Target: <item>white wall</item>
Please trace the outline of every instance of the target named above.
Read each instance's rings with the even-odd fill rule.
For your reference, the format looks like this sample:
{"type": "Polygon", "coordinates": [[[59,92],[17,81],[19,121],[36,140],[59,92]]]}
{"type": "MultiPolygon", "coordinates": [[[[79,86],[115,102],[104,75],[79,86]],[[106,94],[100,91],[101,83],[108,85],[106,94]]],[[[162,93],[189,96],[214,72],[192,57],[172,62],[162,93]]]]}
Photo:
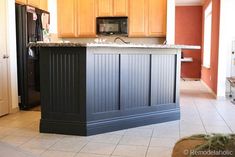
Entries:
{"type": "Polygon", "coordinates": [[[5,0],[6,2],[6,19],[7,17],[6,24],[7,28],[6,32],[7,36],[6,42],[7,46],[7,53],[9,56],[8,72],[9,78],[9,98],[10,108],[10,112],[16,112],[14,111],[18,110],[18,93],[17,74],[17,63],[16,44],[16,36],[15,17],[15,0],[5,0]]]}
{"type": "MultiPolygon", "coordinates": [[[[220,13],[220,28],[219,47],[219,54],[218,59],[219,57],[218,64],[218,78],[217,93],[217,97],[219,98],[223,98],[225,97],[226,87],[226,77],[231,76],[232,69],[231,68],[232,63],[231,59],[232,55],[231,56],[232,50],[232,40],[235,39],[235,1],[233,0],[221,0],[220,13]]],[[[235,66],[232,66],[233,70],[234,70],[235,66]]]]}
{"type": "Polygon", "coordinates": [[[167,35],[166,39],[168,44],[175,44],[175,0],[167,0],[167,35]]]}
{"type": "Polygon", "coordinates": [[[50,33],[55,34],[57,34],[57,0],[48,0],[48,10],[50,13],[50,33]]]}

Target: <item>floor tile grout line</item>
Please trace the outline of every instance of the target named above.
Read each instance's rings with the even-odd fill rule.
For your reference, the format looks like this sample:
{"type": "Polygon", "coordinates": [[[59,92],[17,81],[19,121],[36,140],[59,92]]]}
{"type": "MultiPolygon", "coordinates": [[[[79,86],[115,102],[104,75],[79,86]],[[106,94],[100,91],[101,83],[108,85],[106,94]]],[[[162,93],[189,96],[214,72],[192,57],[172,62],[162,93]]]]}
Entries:
{"type": "MultiPolygon", "coordinates": [[[[195,98],[193,98],[193,103],[196,108],[197,111],[203,126],[204,130],[206,133],[207,135],[208,133],[208,132],[202,119],[202,117],[200,113],[199,109],[195,100],[195,98]]],[[[211,94],[211,92],[207,90],[210,94],[211,94]]]]}
{"type": "MultiPolygon", "coordinates": [[[[106,156],[111,157],[110,155],[106,154],[100,154],[96,153],[84,152],[81,152],[74,154],[76,155],[74,156],[72,157],[74,157],[77,155],[80,155],[78,154],[80,153],[87,154],[96,155],[101,156],[102,155],[106,156]]],[[[114,156],[118,156],[120,155],[116,155],[114,156]]]]}
{"type": "MultiPolygon", "coordinates": [[[[71,152],[75,153],[74,157],[81,152],[81,151],[87,144],[91,142],[90,140],[86,141],[87,143],[83,146],[82,146],[80,150],[79,148],[79,150],[75,152],[76,151],[69,151],[59,150],[55,150],[51,149],[53,151],[58,151],[67,152],[71,152]]],[[[49,149],[48,147],[48,150],[56,144],[57,143],[65,138],[68,138],[66,136],[60,139],[55,143],[51,146],[50,147],[49,149]]],[[[80,136],[76,136],[80,138],[82,137],[80,136]]],[[[95,154],[98,155],[100,154],[95,154]]],[[[93,154],[92,152],[91,154],[93,154]]],[[[86,135],[86,137],[87,137],[87,136],[86,135]]]]}
{"type": "MultiPolygon", "coordinates": [[[[18,147],[18,148],[31,141],[37,136],[35,135],[36,136],[29,139],[25,142],[23,143],[16,147],[18,147]]],[[[22,136],[17,136],[20,137],[24,137],[22,136]]],[[[8,136],[10,136],[9,134],[8,136]]],[[[14,136],[14,135],[13,134],[13,136],[14,136]]],[[[29,138],[29,137],[28,136],[28,138],[29,138]]]]}
{"type": "Polygon", "coordinates": [[[79,151],[75,153],[74,157],[78,155],[80,152],[81,154],[81,150],[86,146],[88,146],[86,145],[92,141],[88,141],[79,151]]]}
{"type": "MultiPolygon", "coordinates": [[[[180,140],[182,137],[181,137],[181,118],[180,118],[180,120],[179,120],[179,139],[178,140],[180,140]]],[[[181,117],[181,116],[180,116],[181,117]]]]}
{"type": "MultiPolygon", "coordinates": [[[[46,152],[51,151],[59,152],[70,153],[75,153],[76,156],[77,154],[77,152],[73,151],[59,150],[50,149],[46,149],[42,154],[41,152],[41,155],[46,152]]],[[[95,155],[99,155],[101,154],[97,154],[95,155]]],[[[92,152],[91,154],[93,154],[92,152]]]]}
{"type": "Polygon", "coordinates": [[[152,128],[152,132],[150,138],[147,148],[145,155],[145,157],[147,157],[147,156],[149,149],[153,136],[153,135],[155,128],[152,128]]]}
{"type": "MultiPolygon", "coordinates": [[[[45,148],[45,152],[44,150],[40,155],[41,155],[46,152],[51,150],[49,149],[51,148],[57,143],[61,140],[65,138],[66,137],[63,137],[59,139],[53,144],[46,149],[45,148]]],[[[55,134],[54,134],[52,135],[57,135],[55,134]]],[[[53,151],[53,150],[52,149],[52,151],[53,151]]]]}
{"type": "Polygon", "coordinates": [[[111,157],[115,151],[117,147],[120,143],[121,139],[123,138],[127,131],[126,129],[125,131],[121,136],[121,137],[115,147],[111,154],[108,156],[111,157]]]}
{"type": "Polygon", "coordinates": [[[210,103],[213,105],[216,110],[216,111],[223,120],[231,132],[234,133],[230,126],[229,126],[227,122],[224,118],[220,113],[217,108],[213,102],[210,103]]]}
{"type": "Polygon", "coordinates": [[[208,131],[207,131],[204,123],[201,116],[200,112],[196,103],[194,99],[193,100],[194,106],[195,106],[198,114],[200,118],[202,124],[205,132],[206,132],[207,135],[208,133],[208,131]]]}
{"type": "Polygon", "coordinates": [[[233,133],[232,129],[230,127],[227,123],[226,121],[220,113],[214,103],[210,100],[209,101],[210,103],[214,108],[217,114],[221,117],[228,128],[232,133],[233,133]]]}
{"type": "MultiPolygon", "coordinates": [[[[33,140],[33,138],[34,140],[37,135],[34,136],[34,137],[19,145],[14,148],[16,148],[22,150],[20,151],[24,151],[22,147],[23,145],[33,140]]],[[[45,151],[43,150],[42,152],[37,155],[40,155],[45,151]]],[[[26,149],[25,152],[31,153],[32,152],[28,152],[26,149]]],[[[21,137],[23,136],[18,136],[21,137]]]]}
{"type": "MultiPolygon", "coordinates": [[[[90,138],[89,140],[85,142],[87,142],[83,147],[82,145],[81,149],[78,149],[80,150],[76,152],[75,155],[75,156],[79,154],[80,152],[81,154],[81,150],[89,144],[87,143],[91,143],[91,142],[90,138]]],[[[86,136],[84,137],[88,137],[90,136],[86,136]]],[[[81,137],[80,135],[79,137],[81,137]]]]}

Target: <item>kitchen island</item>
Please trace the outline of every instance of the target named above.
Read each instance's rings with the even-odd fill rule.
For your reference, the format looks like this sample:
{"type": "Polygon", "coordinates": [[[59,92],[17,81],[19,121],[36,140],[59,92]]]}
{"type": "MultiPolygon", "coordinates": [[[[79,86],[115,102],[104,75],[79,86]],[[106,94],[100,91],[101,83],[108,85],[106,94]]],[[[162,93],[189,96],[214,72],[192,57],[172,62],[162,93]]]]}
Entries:
{"type": "Polygon", "coordinates": [[[201,47],[195,46],[169,45],[137,45],[131,44],[127,45],[115,44],[91,44],[69,43],[30,43],[29,47],[39,47],[40,51],[40,69],[41,109],[40,132],[47,133],[56,133],[78,135],[90,135],[152,124],[176,120],[180,119],[179,96],[180,75],[181,53],[181,49],[198,49],[201,47]]]}

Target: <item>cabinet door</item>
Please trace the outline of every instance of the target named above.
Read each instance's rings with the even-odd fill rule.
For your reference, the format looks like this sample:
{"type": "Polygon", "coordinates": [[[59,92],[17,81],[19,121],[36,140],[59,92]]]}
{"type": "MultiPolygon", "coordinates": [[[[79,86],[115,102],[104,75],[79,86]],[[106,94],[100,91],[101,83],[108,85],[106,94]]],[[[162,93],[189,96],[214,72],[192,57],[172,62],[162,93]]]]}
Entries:
{"type": "Polygon", "coordinates": [[[47,11],[48,9],[48,0],[40,0],[40,9],[47,11]]]}
{"type": "Polygon", "coordinates": [[[130,4],[129,11],[129,36],[132,37],[143,37],[147,35],[148,33],[147,25],[148,20],[147,17],[148,17],[147,13],[147,8],[148,6],[146,4],[147,0],[130,0],[129,6],[130,4]]]}
{"type": "Polygon", "coordinates": [[[77,0],[59,0],[57,1],[58,11],[58,36],[61,37],[76,37],[77,35],[77,0]]]}
{"type": "Polygon", "coordinates": [[[8,60],[8,59],[2,56],[7,55],[7,49],[6,44],[7,46],[6,39],[7,39],[6,32],[7,29],[6,24],[6,16],[7,18],[6,11],[6,1],[2,0],[0,0],[0,39],[0,116],[4,115],[9,113],[9,105],[8,88],[9,90],[8,82],[9,78],[8,77],[8,70],[7,66],[9,65],[8,60]]]}
{"type": "Polygon", "coordinates": [[[128,0],[113,0],[113,15],[116,16],[128,16],[128,0]]]}
{"type": "Polygon", "coordinates": [[[113,0],[98,0],[98,16],[113,16],[113,12],[112,14],[113,8],[113,0]]]}
{"type": "Polygon", "coordinates": [[[27,0],[16,0],[16,3],[21,4],[27,4],[27,0]]]}
{"type": "Polygon", "coordinates": [[[40,0],[27,0],[28,5],[36,7],[40,7],[40,0]]]}
{"type": "Polygon", "coordinates": [[[78,34],[79,37],[95,37],[96,35],[96,4],[96,0],[78,0],[78,34]]]}
{"type": "Polygon", "coordinates": [[[166,4],[166,0],[148,0],[149,20],[149,34],[147,34],[151,37],[162,37],[166,36],[166,9],[167,11],[166,4]]]}

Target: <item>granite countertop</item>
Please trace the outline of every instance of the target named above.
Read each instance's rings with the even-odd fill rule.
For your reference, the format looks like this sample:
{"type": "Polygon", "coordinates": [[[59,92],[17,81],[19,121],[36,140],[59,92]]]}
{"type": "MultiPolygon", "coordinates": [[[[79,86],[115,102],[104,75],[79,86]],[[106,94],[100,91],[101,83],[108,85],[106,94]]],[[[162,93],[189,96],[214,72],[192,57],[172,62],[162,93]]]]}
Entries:
{"type": "Polygon", "coordinates": [[[38,43],[30,43],[29,42],[28,47],[101,47],[124,48],[144,48],[161,49],[189,49],[193,50],[201,49],[201,47],[200,46],[188,45],[171,45],[153,44],[126,44],[108,43],[82,43],[68,42],[64,43],[60,42],[56,43],[45,43],[42,42],[38,43]]]}

